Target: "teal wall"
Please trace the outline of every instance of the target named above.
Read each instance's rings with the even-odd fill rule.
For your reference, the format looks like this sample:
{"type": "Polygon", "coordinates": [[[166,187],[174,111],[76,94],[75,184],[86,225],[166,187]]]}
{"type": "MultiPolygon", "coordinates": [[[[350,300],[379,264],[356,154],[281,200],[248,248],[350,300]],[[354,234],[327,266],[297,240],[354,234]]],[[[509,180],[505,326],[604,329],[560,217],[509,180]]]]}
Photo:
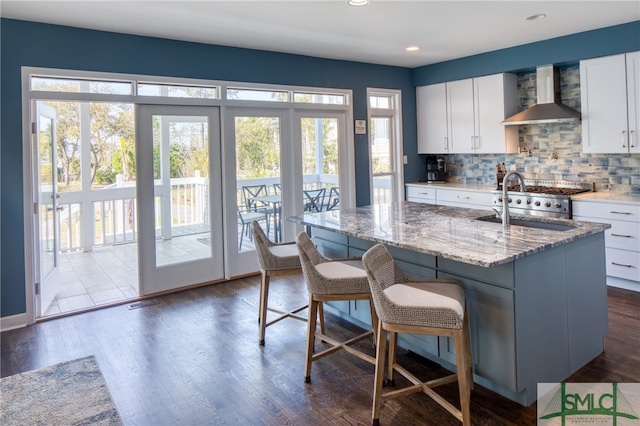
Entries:
{"type": "MultiPolygon", "coordinates": [[[[353,90],[354,119],[366,119],[366,87],[402,89],[404,150],[409,159],[405,172],[405,181],[416,181],[424,177],[424,157],[417,155],[416,138],[415,86],[493,73],[531,68],[541,64],[574,62],[580,59],[640,49],[640,22],[602,29],[413,69],[316,58],[303,56],[127,35],[5,19],[0,19],[1,106],[0,179],[2,186],[0,197],[0,266],[0,316],[5,317],[26,312],[25,294],[22,165],[21,67],[25,66],[126,73],[247,82],[342,88],[353,90]]],[[[369,204],[369,163],[366,136],[355,135],[356,201],[358,205],[369,204]]]]}

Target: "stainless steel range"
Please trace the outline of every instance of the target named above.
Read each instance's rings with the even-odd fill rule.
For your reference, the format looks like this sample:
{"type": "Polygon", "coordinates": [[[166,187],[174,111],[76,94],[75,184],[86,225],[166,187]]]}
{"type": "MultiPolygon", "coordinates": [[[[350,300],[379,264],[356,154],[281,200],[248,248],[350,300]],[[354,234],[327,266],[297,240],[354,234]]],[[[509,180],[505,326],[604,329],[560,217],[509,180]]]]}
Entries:
{"type": "MultiPolygon", "coordinates": [[[[575,194],[594,191],[594,183],[548,180],[543,180],[525,179],[525,193],[520,192],[519,184],[511,185],[508,186],[508,192],[509,212],[512,214],[529,215],[562,218],[572,218],[570,196],[575,194]]],[[[501,212],[503,202],[502,189],[492,191],[493,195],[493,207],[496,211],[501,212]]]]}

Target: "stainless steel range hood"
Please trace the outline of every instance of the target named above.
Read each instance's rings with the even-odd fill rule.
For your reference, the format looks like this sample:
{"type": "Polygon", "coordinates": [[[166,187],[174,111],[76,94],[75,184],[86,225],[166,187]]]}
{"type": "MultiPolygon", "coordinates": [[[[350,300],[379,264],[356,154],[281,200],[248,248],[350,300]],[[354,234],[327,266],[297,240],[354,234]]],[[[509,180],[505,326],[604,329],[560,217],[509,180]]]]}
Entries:
{"type": "Polygon", "coordinates": [[[560,103],[560,94],[559,75],[552,65],[538,66],[536,70],[537,96],[537,104],[515,115],[508,118],[502,122],[505,125],[514,125],[540,123],[565,123],[576,122],[580,120],[580,112],[560,103]]]}

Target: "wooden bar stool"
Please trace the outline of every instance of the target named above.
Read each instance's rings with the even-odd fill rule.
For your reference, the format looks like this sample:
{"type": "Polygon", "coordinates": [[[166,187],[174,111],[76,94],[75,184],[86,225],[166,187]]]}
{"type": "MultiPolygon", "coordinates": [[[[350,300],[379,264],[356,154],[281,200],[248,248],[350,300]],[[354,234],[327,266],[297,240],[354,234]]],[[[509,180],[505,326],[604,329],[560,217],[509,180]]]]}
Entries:
{"type": "Polygon", "coordinates": [[[382,401],[412,394],[418,392],[424,392],[458,419],[466,426],[470,426],[470,392],[473,387],[471,354],[464,292],[460,282],[453,280],[412,280],[400,270],[387,250],[383,245],[377,244],[363,255],[363,262],[368,278],[376,311],[379,317],[374,394],[373,399],[372,424],[378,425],[382,401]],[[457,374],[425,382],[421,381],[396,362],[397,333],[406,333],[452,337],[455,345],[457,374]],[[413,384],[404,388],[382,393],[387,340],[387,332],[390,332],[388,370],[388,384],[394,384],[393,377],[394,369],[413,384]],[[432,389],[432,388],[458,380],[460,403],[460,410],[432,389]]]}
{"type": "MultiPolygon", "coordinates": [[[[308,304],[287,312],[268,307],[268,298],[270,278],[280,276],[296,274],[302,274],[301,266],[297,248],[295,243],[274,243],[267,237],[257,220],[251,223],[256,250],[261,272],[261,281],[259,305],[259,344],[264,346],[266,328],[286,318],[292,318],[303,321],[309,320],[297,314],[306,308],[308,304]],[[279,316],[267,322],[267,311],[276,312],[279,316]]],[[[324,317],[321,305],[319,309],[321,331],[324,332],[324,317]]],[[[319,314],[314,312],[314,318],[319,314]]]]}
{"type": "Polygon", "coordinates": [[[375,342],[377,318],[371,297],[367,276],[360,258],[338,259],[330,259],[323,256],[306,233],[300,232],[296,239],[299,255],[309,294],[309,317],[307,346],[305,370],[305,383],[311,383],[311,366],[313,362],[340,350],[345,351],[375,365],[375,359],[350,345],[372,336],[375,342]],[[316,311],[323,301],[337,301],[340,300],[368,300],[370,305],[372,321],[372,330],[343,342],[330,337],[322,330],[318,333],[315,326],[316,311]],[[316,338],[333,346],[315,354],[314,346],[316,338]]]}

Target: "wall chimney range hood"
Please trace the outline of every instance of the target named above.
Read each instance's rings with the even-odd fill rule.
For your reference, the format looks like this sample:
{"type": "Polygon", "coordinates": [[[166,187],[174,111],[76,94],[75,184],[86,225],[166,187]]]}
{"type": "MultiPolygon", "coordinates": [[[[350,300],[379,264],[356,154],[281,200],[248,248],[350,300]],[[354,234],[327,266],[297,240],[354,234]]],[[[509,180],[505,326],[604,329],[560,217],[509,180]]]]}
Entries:
{"type": "Polygon", "coordinates": [[[502,122],[505,125],[536,124],[539,123],[568,123],[580,121],[580,112],[560,103],[560,94],[559,75],[552,65],[545,65],[536,67],[537,100],[537,104],[523,111],[508,118],[502,122]]]}

